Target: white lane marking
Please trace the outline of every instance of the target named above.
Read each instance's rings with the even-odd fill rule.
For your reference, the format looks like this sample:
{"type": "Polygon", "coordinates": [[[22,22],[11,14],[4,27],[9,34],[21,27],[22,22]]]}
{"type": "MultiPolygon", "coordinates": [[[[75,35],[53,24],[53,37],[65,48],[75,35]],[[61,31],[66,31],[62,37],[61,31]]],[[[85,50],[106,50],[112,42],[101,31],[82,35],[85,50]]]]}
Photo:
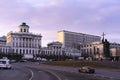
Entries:
{"type": "Polygon", "coordinates": [[[34,74],[32,70],[30,69],[29,69],[31,73],[31,78],[30,76],[29,80],[33,80],[32,79],[34,76],[34,74]]]}
{"type": "Polygon", "coordinates": [[[40,72],[44,72],[42,71],[37,71],[40,72]]]}
{"type": "Polygon", "coordinates": [[[58,75],[50,71],[46,70],[45,71],[50,73],[56,77],[59,79],[57,80],[62,80],[58,75]]]}

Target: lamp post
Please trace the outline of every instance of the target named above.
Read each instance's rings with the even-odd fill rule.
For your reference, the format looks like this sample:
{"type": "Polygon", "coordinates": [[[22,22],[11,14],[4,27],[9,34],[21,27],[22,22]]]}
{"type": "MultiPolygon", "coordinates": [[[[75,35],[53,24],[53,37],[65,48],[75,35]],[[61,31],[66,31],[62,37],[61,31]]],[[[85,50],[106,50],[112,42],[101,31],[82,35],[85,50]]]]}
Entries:
{"type": "Polygon", "coordinates": [[[75,43],[73,43],[72,54],[73,52],[73,67],[75,67],[75,43]]]}

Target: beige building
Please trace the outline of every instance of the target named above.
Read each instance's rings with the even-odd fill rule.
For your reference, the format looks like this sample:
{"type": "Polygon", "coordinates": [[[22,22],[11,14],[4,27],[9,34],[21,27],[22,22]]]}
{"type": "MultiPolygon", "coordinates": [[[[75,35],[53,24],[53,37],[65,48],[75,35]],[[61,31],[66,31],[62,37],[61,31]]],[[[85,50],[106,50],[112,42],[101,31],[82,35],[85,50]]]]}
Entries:
{"type": "Polygon", "coordinates": [[[99,42],[91,42],[93,43],[89,43],[83,44],[81,45],[82,55],[83,56],[86,58],[99,59],[104,58],[103,45],[103,43],[99,42]]]}
{"type": "Polygon", "coordinates": [[[83,43],[89,43],[97,41],[100,41],[101,39],[101,37],[99,36],[92,35],[80,33],[73,32],[62,30],[63,31],[58,31],[57,36],[57,40],[63,44],[63,47],[78,48],[79,48],[79,45],[83,43]]]}
{"type": "MultiPolygon", "coordinates": [[[[100,58],[105,59],[106,58],[105,55],[107,53],[104,53],[104,44],[101,42],[94,42],[90,43],[82,44],[80,48],[82,51],[82,56],[84,56],[86,58],[98,59],[102,59],[100,58]]],[[[110,43],[110,49],[109,47],[110,55],[111,59],[113,57],[114,58],[118,57],[116,58],[120,58],[120,44],[116,43],[110,43]]]]}
{"type": "Polygon", "coordinates": [[[111,48],[110,51],[111,56],[114,57],[120,57],[120,48],[111,48]]]}
{"type": "Polygon", "coordinates": [[[110,48],[120,48],[120,44],[118,43],[110,43],[110,48]]]}
{"type": "Polygon", "coordinates": [[[120,44],[118,43],[110,43],[110,54],[112,58],[113,56],[114,60],[117,58],[119,58],[120,60],[120,44]]]}

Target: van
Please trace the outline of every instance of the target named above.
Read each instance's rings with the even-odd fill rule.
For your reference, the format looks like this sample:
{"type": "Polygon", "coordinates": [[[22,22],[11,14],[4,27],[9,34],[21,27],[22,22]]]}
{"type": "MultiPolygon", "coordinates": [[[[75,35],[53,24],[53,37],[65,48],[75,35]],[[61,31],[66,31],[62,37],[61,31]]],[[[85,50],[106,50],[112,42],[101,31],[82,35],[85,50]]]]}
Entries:
{"type": "Polygon", "coordinates": [[[11,68],[10,60],[8,59],[0,59],[0,68],[8,69],[12,69],[11,68]]]}

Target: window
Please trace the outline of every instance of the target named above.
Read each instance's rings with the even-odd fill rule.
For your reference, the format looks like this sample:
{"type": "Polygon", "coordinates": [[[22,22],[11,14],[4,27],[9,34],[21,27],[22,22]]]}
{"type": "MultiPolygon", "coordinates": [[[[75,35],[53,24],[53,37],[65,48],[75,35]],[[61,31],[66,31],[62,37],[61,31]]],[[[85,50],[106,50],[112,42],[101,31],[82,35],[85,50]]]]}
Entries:
{"type": "Polygon", "coordinates": [[[13,48],[14,46],[14,41],[13,43],[13,48]]]}
{"type": "Polygon", "coordinates": [[[21,54],[21,50],[20,48],[20,52],[21,54]]]}
{"type": "Polygon", "coordinates": [[[16,53],[18,53],[18,49],[16,49],[16,53]]]}
{"type": "Polygon", "coordinates": [[[18,47],[18,43],[16,43],[16,47],[18,47]]]}
{"type": "Polygon", "coordinates": [[[22,28],[21,31],[22,33],[22,28]]]}
{"type": "Polygon", "coordinates": [[[28,50],[26,50],[26,54],[28,54],[28,50]]]}
{"type": "Polygon", "coordinates": [[[26,29],[24,29],[24,32],[26,32],[26,29]]]}
{"type": "Polygon", "coordinates": [[[14,36],[13,39],[14,41],[14,36]]]}
{"type": "Polygon", "coordinates": [[[0,61],[0,64],[6,64],[6,61],[0,61]]]}
{"type": "Polygon", "coordinates": [[[34,55],[34,51],[33,49],[33,53],[34,55]]]}
{"type": "Polygon", "coordinates": [[[31,50],[29,50],[30,55],[31,54],[31,50]]]}
{"type": "Polygon", "coordinates": [[[25,53],[25,50],[23,50],[23,53],[25,53]]]}

